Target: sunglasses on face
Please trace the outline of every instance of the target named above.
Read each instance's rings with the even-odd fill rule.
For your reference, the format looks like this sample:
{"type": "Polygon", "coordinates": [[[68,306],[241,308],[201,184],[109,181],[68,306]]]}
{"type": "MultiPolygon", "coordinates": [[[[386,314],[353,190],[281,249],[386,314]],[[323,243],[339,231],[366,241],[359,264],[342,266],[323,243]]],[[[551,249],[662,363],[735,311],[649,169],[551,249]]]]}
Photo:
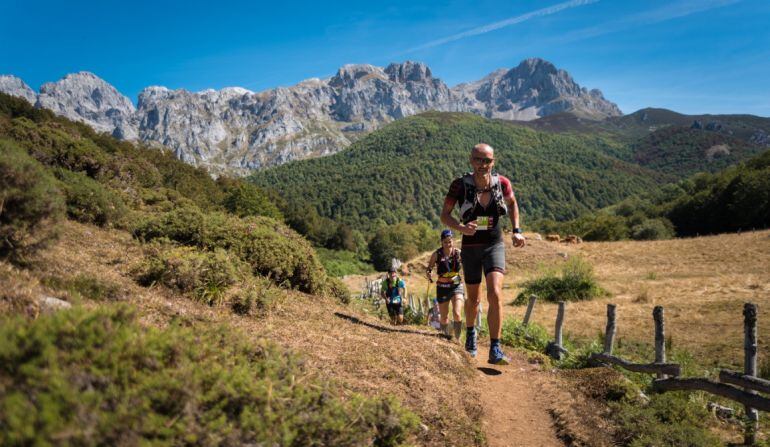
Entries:
{"type": "Polygon", "coordinates": [[[475,157],[476,156],[472,157],[472,159],[474,162],[484,164],[491,164],[494,160],[493,158],[479,157],[475,157]]]}

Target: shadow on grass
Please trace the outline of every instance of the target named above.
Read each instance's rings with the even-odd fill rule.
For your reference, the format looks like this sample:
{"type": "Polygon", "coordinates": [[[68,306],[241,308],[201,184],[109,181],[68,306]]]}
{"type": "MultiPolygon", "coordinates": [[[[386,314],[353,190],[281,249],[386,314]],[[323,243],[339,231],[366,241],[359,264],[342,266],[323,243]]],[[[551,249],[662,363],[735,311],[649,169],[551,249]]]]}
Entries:
{"type": "Polygon", "coordinates": [[[428,332],[409,329],[398,329],[394,328],[371,323],[362,320],[356,317],[338,312],[335,312],[334,315],[342,319],[347,320],[355,324],[359,324],[382,332],[414,334],[444,339],[447,340],[451,340],[451,337],[445,335],[437,332],[428,332]]]}

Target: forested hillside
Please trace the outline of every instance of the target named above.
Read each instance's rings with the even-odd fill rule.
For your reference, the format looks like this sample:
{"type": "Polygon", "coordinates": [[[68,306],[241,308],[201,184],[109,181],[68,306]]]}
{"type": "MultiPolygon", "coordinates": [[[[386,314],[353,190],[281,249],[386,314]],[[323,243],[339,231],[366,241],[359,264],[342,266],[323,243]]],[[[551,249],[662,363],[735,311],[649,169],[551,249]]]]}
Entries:
{"type": "Polygon", "coordinates": [[[425,220],[438,226],[441,204],[452,179],[469,170],[469,149],[479,142],[487,142],[496,148],[497,171],[511,178],[525,219],[546,218],[561,220],[573,218],[588,211],[610,205],[630,195],[654,188],[664,178],[652,171],[608,155],[624,151],[622,144],[605,135],[566,135],[542,132],[500,120],[489,120],[468,114],[432,112],[400,120],[366,137],[340,153],[327,157],[291,163],[255,174],[251,178],[257,185],[281,191],[285,201],[306,203],[321,215],[364,231],[401,221],[414,222],[425,220]]]}
{"type": "Polygon", "coordinates": [[[726,168],[716,173],[699,173],[679,182],[629,198],[611,207],[566,222],[540,221],[536,225],[541,231],[577,234],[588,240],[657,239],[679,236],[688,236],[760,229],[770,227],[770,149],[746,162],[726,168]]]}

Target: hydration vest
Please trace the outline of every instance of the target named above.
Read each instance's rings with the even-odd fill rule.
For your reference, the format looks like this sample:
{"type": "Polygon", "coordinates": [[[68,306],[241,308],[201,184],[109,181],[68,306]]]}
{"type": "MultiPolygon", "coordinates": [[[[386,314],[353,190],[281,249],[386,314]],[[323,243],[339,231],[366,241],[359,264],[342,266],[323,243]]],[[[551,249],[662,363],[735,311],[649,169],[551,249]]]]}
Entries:
{"type": "Polygon", "coordinates": [[[453,253],[448,257],[443,254],[443,248],[439,248],[436,252],[437,260],[437,273],[439,276],[451,278],[458,275],[461,268],[460,252],[456,249],[453,249],[453,253]],[[447,261],[446,258],[450,258],[447,261]],[[446,260],[443,263],[442,260],[446,260]]]}
{"type": "MultiPolygon", "coordinates": [[[[473,173],[468,172],[463,176],[464,196],[460,206],[460,215],[464,224],[474,220],[474,211],[479,203],[479,199],[476,186],[473,177],[473,173]]],[[[491,175],[490,190],[492,197],[487,207],[494,204],[497,208],[498,216],[503,216],[507,214],[508,210],[503,195],[498,175],[495,173],[491,175]]]]}

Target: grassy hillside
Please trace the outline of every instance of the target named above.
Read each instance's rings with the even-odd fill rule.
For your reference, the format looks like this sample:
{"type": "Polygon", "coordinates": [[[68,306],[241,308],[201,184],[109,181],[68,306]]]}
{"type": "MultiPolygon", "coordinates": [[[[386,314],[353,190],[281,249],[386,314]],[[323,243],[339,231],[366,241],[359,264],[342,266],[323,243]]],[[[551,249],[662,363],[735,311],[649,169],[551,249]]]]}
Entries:
{"type": "Polygon", "coordinates": [[[618,142],[602,136],[562,135],[535,131],[515,124],[485,119],[474,115],[455,113],[426,113],[398,121],[364,138],[338,154],[317,159],[295,162],[254,174],[251,178],[257,185],[281,191],[286,200],[304,201],[324,216],[362,230],[372,229],[386,223],[427,220],[437,226],[440,209],[450,181],[468,170],[469,149],[479,142],[487,142],[496,148],[497,171],[511,178],[526,219],[540,218],[569,219],[590,210],[609,205],[629,195],[652,188],[660,178],[653,172],[606,154],[622,150],[618,142]]]}

